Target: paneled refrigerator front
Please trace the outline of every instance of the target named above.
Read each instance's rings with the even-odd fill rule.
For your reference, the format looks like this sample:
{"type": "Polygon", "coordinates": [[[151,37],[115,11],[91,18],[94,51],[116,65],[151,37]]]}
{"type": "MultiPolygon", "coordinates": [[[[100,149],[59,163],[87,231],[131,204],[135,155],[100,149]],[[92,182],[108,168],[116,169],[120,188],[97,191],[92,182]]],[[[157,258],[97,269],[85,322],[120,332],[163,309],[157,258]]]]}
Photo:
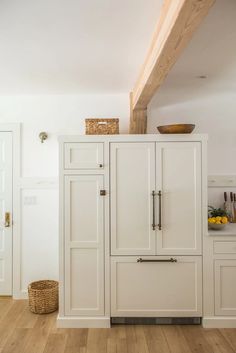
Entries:
{"type": "Polygon", "coordinates": [[[136,143],[111,143],[110,152],[110,158],[111,178],[110,182],[111,218],[111,316],[162,316],[202,316],[202,296],[201,219],[201,144],[197,142],[138,142],[136,143]]]}
{"type": "Polygon", "coordinates": [[[61,327],[68,326],[68,320],[72,319],[73,327],[109,327],[110,317],[202,317],[202,311],[202,167],[202,138],[183,137],[160,139],[153,135],[131,137],[123,135],[114,137],[110,136],[92,137],[86,136],[74,138],[66,137],[61,139],[60,191],[61,195],[61,230],[60,303],[59,323],[61,327]]]}

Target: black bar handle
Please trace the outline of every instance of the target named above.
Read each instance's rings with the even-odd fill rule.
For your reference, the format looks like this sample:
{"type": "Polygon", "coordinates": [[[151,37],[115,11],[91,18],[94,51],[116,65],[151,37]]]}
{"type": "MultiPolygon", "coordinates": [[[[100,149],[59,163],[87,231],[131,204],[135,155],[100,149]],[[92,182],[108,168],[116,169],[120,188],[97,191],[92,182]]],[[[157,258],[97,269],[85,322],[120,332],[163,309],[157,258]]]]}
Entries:
{"type": "Polygon", "coordinates": [[[155,230],[156,229],[155,218],[155,194],[156,196],[155,191],[152,191],[152,195],[153,205],[153,219],[152,226],[152,230],[155,230]]]}
{"type": "Polygon", "coordinates": [[[167,262],[176,263],[177,261],[178,260],[174,258],[166,259],[145,259],[139,258],[138,257],[137,262],[141,263],[144,262],[167,262]]]}
{"type": "Polygon", "coordinates": [[[158,191],[159,203],[159,220],[158,229],[161,230],[162,228],[162,198],[161,200],[162,194],[160,190],[158,191]]]}

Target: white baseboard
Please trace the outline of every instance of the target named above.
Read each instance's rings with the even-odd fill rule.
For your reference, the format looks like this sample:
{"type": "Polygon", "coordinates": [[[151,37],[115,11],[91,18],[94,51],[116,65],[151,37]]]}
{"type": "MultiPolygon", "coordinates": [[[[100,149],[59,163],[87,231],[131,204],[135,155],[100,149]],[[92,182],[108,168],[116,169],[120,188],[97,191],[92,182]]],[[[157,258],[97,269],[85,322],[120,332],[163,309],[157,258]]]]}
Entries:
{"type": "Polygon", "coordinates": [[[236,318],[235,316],[231,317],[227,317],[223,316],[221,317],[217,316],[219,317],[203,317],[202,322],[202,326],[205,328],[236,328],[236,318]]]}
{"type": "Polygon", "coordinates": [[[13,299],[17,300],[28,299],[28,294],[27,290],[20,290],[22,291],[17,291],[13,292],[13,299]]]}
{"type": "Polygon", "coordinates": [[[110,328],[111,326],[110,321],[110,317],[62,317],[58,315],[57,320],[57,327],[60,328],[110,328]]]}

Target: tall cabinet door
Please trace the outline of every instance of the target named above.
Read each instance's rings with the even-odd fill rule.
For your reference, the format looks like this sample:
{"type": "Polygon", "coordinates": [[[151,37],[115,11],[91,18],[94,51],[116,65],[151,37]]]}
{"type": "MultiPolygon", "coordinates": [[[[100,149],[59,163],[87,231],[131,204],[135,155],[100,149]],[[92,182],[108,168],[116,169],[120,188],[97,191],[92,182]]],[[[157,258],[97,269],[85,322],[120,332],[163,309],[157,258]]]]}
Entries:
{"type": "Polygon", "coordinates": [[[104,216],[104,197],[100,195],[100,190],[103,189],[103,175],[78,175],[74,176],[65,176],[65,203],[64,207],[65,219],[65,315],[89,315],[93,316],[100,315],[104,315],[104,216]]]}
{"type": "Polygon", "coordinates": [[[146,142],[136,143],[131,142],[129,143],[111,143],[110,157],[111,177],[110,193],[111,207],[111,255],[136,255],[155,254],[155,232],[152,228],[153,216],[153,208],[152,191],[155,190],[155,143],[144,143],[146,142]]]}
{"type": "Polygon", "coordinates": [[[201,143],[197,142],[166,142],[166,143],[156,143],[156,201],[157,223],[161,223],[161,229],[157,229],[157,254],[196,255],[201,253],[201,143]],[[157,195],[160,190],[161,194],[157,195]]]}

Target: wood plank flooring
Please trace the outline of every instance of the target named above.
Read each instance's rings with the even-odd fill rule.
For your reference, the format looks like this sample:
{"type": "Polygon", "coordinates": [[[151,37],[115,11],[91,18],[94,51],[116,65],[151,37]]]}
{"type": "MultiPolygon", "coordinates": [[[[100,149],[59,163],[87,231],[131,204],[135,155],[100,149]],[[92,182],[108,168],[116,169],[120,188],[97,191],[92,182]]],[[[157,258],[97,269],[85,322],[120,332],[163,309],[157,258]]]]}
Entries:
{"type": "Polygon", "coordinates": [[[114,326],[110,329],[57,329],[56,324],[56,319],[57,313],[53,313],[48,315],[36,315],[29,312],[27,301],[15,301],[10,298],[6,298],[0,297],[0,353],[232,353],[236,352],[236,329],[204,329],[200,326],[171,326],[167,325],[147,326],[138,325],[122,326],[118,325],[114,326]]]}

